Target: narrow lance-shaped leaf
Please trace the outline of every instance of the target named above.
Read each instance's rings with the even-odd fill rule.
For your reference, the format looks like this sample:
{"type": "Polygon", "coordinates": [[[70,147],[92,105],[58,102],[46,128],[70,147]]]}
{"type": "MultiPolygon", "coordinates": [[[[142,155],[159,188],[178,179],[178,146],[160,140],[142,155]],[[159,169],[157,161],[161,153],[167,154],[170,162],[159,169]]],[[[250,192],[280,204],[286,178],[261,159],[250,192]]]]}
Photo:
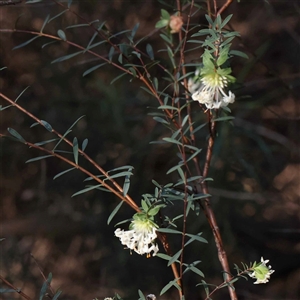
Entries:
{"type": "Polygon", "coordinates": [[[30,86],[27,86],[18,96],[15,100],[16,103],[18,100],[30,86]]]}
{"type": "Polygon", "coordinates": [[[30,159],[25,162],[26,163],[28,163],[40,160],[51,157],[53,157],[53,155],[44,155],[46,156],[41,156],[30,159]]]}
{"type": "MultiPolygon", "coordinates": [[[[49,19],[48,23],[49,23],[55,19],[62,15],[67,11],[69,10],[67,9],[59,13],[50,19],[49,19]]],[[[42,31],[42,30],[45,28],[42,28],[41,33],[42,31]]]]}
{"type": "Polygon", "coordinates": [[[58,290],[53,297],[52,300],[57,300],[61,294],[63,292],[60,290],[58,290]]]}
{"type": "Polygon", "coordinates": [[[112,80],[110,84],[112,84],[119,79],[124,76],[128,74],[126,73],[122,73],[122,74],[116,77],[112,80]]]}
{"type": "Polygon", "coordinates": [[[23,143],[26,143],[25,139],[15,130],[12,128],[7,128],[8,132],[19,141],[23,143]]]}
{"type": "Polygon", "coordinates": [[[107,180],[117,178],[126,176],[130,176],[134,174],[129,171],[125,171],[123,172],[118,173],[116,174],[110,175],[107,179],[107,180]]]}
{"type": "Polygon", "coordinates": [[[34,145],[39,146],[40,146],[53,142],[58,140],[58,138],[53,138],[55,139],[52,139],[40,142],[34,143],[34,145]]]}
{"type": "Polygon", "coordinates": [[[112,60],[112,58],[115,51],[115,48],[112,46],[110,49],[109,54],[108,52],[108,57],[111,62],[112,60]]]}
{"type": "Polygon", "coordinates": [[[135,36],[140,24],[138,23],[137,23],[132,30],[131,35],[132,40],[134,37],[135,36]]]}
{"type": "Polygon", "coordinates": [[[85,76],[101,67],[107,64],[107,62],[103,63],[102,63],[92,67],[85,71],[82,76],[84,77],[85,76]]]}
{"type": "Polygon", "coordinates": [[[79,117],[70,127],[60,139],[53,149],[53,152],[61,142],[66,136],[66,135],[70,133],[72,128],[79,122],[79,120],[83,118],[84,116],[84,115],[80,117],[79,117]]]}
{"type": "Polygon", "coordinates": [[[108,216],[107,224],[109,225],[112,220],[121,207],[124,202],[122,200],[111,213],[109,217],[108,216]]]}
{"type": "Polygon", "coordinates": [[[167,291],[173,286],[174,286],[179,290],[181,289],[179,285],[178,287],[177,280],[178,280],[177,278],[171,281],[161,290],[160,295],[162,295],[167,291]]]}
{"type": "Polygon", "coordinates": [[[176,144],[181,146],[182,144],[182,143],[174,139],[167,137],[163,138],[164,141],[171,143],[176,144]]]}
{"type": "Polygon", "coordinates": [[[147,44],[146,47],[146,51],[149,56],[151,60],[154,60],[154,55],[152,46],[149,44],[147,44]]]}
{"type": "Polygon", "coordinates": [[[76,169],[77,168],[73,167],[71,168],[59,173],[53,177],[53,181],[54,180],[59,177],[71,171],[76,169]]]}
{"type": "Polygon", "coordinates": [[[78,141],[76,137],[74,137],[73,142],[73,148],[74,160],[77,165],[78,165],[78,141]]]}
{"type": "Polygon", "coordinates": [[[50,285],[52,278],[52,273],[49,273],[47,280],[44,282],[40,292],[39,300],[42,300],[44,297],[47,291],[49,285],[50,285]]]}
{"type": "Polygon", "coordinates": [[[36,39],[40,37],[41,36],[36,36],[27,41],[19,45],[14,47],[12,50],[14,50],[18,49],[27,45],[36,39]]]}
{"type": "Polygon", "coordinates": [[[51,64],[54,64],[55,63],[64,61],[74,57],[84,52],[82,51],[77,51],[79,52],[72,53],[58,58],[52,61],[51,64]]]}
{"type": "Polygon", "coordinates": [[[50,132],[52,132],[52,130],[53,130],[51,125],[47,122],[43,120],[41,120],[41,122],[46,129],[50,132]]]}
{"type": "Polygon", "coordinates": [[[88,139],[87,138],[83,140],[82,145],[82,152],[83,150],[83,153],[86,148],[88,144],[88,139]]]}
{"type": "Polygon", "coordinates": [[[123,189],[123,195],[125,198],[129,190],[130,186],[130,176],[126,176],[124,180],[123,189]]]}
{"type": "MultiPolygon", "coordinates": [[[[138,293],[140,298],[137,300],[146,300],[145,296],[144,295],[141,290],[138,290],[138,293]]],[[[148,298],[148,297],[147,296],[147,298],[148,298]]]]}
{"type": "Polygon", "coordinates": [[[73,197],[79,195],[86,192],[90,191],[94,189],[96,189],[102,186],[102,184],[97,185],[91,186],[90,186],[75,193],[70,197],[73,197]]]}

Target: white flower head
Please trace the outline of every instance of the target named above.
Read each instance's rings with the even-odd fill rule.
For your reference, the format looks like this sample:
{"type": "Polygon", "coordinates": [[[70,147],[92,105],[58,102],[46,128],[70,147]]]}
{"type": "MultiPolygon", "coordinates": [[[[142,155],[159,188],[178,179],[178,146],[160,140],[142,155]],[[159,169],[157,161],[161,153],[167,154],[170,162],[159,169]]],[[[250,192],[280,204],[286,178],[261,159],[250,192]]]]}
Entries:
{"type": "Polygon", "coordinates": [[[267,266],[267,262],[268,264],[269,260],[264,260],[262,256],[261,258],[261,262],[257,264],[255,262],[253,268],[252,267],[253,272],[248,274],[251,277],[256,279],[257,280],[253,283],[256,284],[266,283],[269,281],[270,277],[271,274],[275,272],[275,271],[271,269],[271,266],[267,266]]]}
{"type": "Polygon", "coordinates": [[[119,238],[122,244],[126,246],[130,249],[141,255],[146,254],[148,258],[153,250],[153,256],[157,255],[158,249],[158,245],[153,242],[157,237],[156,231],[158,226],[154,222],[149,219],[143,214],[135,214],[134,218],[130,225],[129,230],[126,231],[119,228],[115,230],[115,236],[119,238]]]}
{"type": "Polygon", "coordinates": [[[230,76],[226,75],[222,75],[217,72],[211,72],[204,75],[201,80],[201,84],[198,90],[191,95],[193,100],[205,105],[209,109],[219,109],[220,107],[224,107],[231,103],[235,102],[235,95],[230,91],[226,94],[224,89],[229,83],[230,76]]]}

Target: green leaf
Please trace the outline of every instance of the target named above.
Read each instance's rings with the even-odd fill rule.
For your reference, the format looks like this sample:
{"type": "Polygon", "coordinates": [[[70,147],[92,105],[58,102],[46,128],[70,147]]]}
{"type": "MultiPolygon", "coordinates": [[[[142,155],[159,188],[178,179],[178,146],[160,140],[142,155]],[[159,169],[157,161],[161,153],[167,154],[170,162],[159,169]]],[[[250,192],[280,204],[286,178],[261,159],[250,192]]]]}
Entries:
{"type": "Polygon", "coordinates": [[[53,151],[56,149],[61,142],[67,135],[68,134],[70,133],[72,128],[78,123],[80,119],[81,119],[86,115],[82,115],[84,116],[79,117],[71,126],[64,134],[60,139],[53,149],[53,151]]]}
{"type": "Polygon", "coordinates": [[[77,24],[66,27],[65,29],[75,28],[82,27],[86,27],[90,26],[94,23],[96,23],[100,21],[97,19],[89,23],[77,24]]]}
{"type": "Polygon", "coordinates": [[[182,146],[182,143],[176,140],[169,137],[167,137],[163,138],[164,141],[175,144],[182,146]]]}
{"type": "Polygon", "coordinates": [[[87,70],[83,73],[83,77],[94,71],[99,68],[107,64],[107,62],[103,63],[102,63],[92,67],[87,70]]]}
{"type": "Polygon", "coordinates": [[[112,45],[109,51],[108,56],[108,57],[110,61],[112,61],[113,55],[115,51],[114,45],[113,47],[112,45]]]}
{"type": "Polygon", "coordinates": [[[170,14],[168,13],[169,12],[164,9],[161,9],[161,15],[162,19],[164,19],[169,20],[170,18],[170,14]]]}
{"type": "Polygon", "coordinates": [[[88,144],[88,139],[87,138],[83,140],[82,145],[82,152],[83,150],[83,153],[86,148],[88,144]]]}
{"type": "Polygon", "coordinates": [[[168,20],[163,19],[161,20],[160,20],[156,23],[155,28],[159,28],[157,29],[163,28],[167,26],[169,22],[168,20]]]}
{"type": "Polygon", "coordinates": [[[40,160],[51,157],[53,157],[53,155],[44,155],[46,156],[41,156],[30,159],[25,162],[26,163],[28,163],[40,160]]]}
{"type": "Polygon", "coordinates": [[[26,88],[22,90],[22,91],[15,100],[14,102],[17,102],[19,99],[30,86],[27,86],[26,88]]]}
{"type": "Polygon", "coordinates": [[[23,143],[26,143],[25,139],[15,130],[12,128],[7,128],[8,132],[19,141],[23,143]]]}
{"type": "Polygon", "coordinates": [[[71,54],[70,54],[60,57],[52,61],[51,64],[54,64],[55,63],[64,61],[74,57],[84,52],[82,50],[71,54]]]}
{"type": "Polygon", "coordinates": [[[135,24],[134,28],[132,30],[131,35],[132,40],[134,37],[135,36],[140,24],[138,23],[136,24],[135,24]]]}
{"type": "Polygon", "coordinates": [[[162,259],[169,261],[171,258],[172,257],[168,255],[163,253],[157,253],[156,256],[162,259]]]}
{"type": "Polygon", "coordinates": [[[146,46],[146,51],[149,56],[151,60],[154,60],[154,55],[152,46],[148,43],[146,46]]]}
{"type": "Polygon", "coordinates": [[[123,189],[123,195],[125,198],[129,190],[130,186],[130,176],[126,176],[124,180],[123,189]]]}
{"type": "Polygon", "coordinates": [[[224,27],[230,20],[232,18],[233,14],[229,14],[231,15],[228,15],[222,23],[220,29],[224,27]]]}
{"type": "Polygon", "coordinates": [[[195,241],[197,241],[203,243],[208,243],[208,241],[204,238],[200,236],[202,234],[200,233],[196,235],[191,234],[187,234],[185,235],[191,238],[185,243],[185,247],[186,246],[191,243],[195,241]]]}
{"type": "Polygon", "coordinates": [[[175,107],[168,105],[161,105],[163,106],[159,106],[158,109],[169,110],[174,110],[179,111],[179,109],[175,107]]]}
{"type": "Polygon", "coordinates": [[[129,171],[125,171],[123,172],[122,172],[112,175],[109,176],[109,178],[107,178],[107,180],[117,178],[126,176],[130,176],[134,174],[133,173],[129,171]]]}
{"type": "Polygon", "coordinates": [[[249,59],[248,55],[246,53],[236,50],[230,50],[229,53],[231,55],[239,56],[246,59],[249,59]]]}
{"type": "Polygon", "coordinates": [[[60,290],[58,290],[53,297],[52,300],[57,300],[60,295],[61,295],[62,291],[60,290]]]}
{"type": "Polygon", "coordinates": [[[168,125],[169,125],[171,124],[164,119],[160,117],[153,117],[153,119],[157,122],[168,125]]]}
{"type": "Polygon", "coordinates": [[[223,116],[225,117],[220,117],[212,120],[213,122],[222,121],[226,121],[235,119],[235,117],[231,116],[223,116]]]}
{"type": "Polygon", "coordinates": [[[77,166],[78,164],[78,147],[79,149],[78,145],[78,141],[76,137],[74,137],[73,142],[73,148],[74,160],[76,164],[77,166]]]}
{"type": "Polygon", "coordinates": [[[45,121],[43,120],[41,120],[42,125],[50,132],[54,131],[53,130],[51,125],[45,121]]]}
{"type": "Polygon", "coordinates": [[[192,266],[188,269],[190,270],[198,275],[202,277],[205,277],[203,272],[194,266],[192,266]]]}
{"type": "Polygon", "coordinates": [[[52,20],[48,21],[50,16],[49,14],[48,14],[45,20],[44,21],[44,22],[41,29],[40,28],[40,33],[42,33],[47,23],[48,23],[52,20]]]}
{"type": "Polygon", "coordinates": [[[55,139],[52,139],[40,142],[34,143],[34,145],[39,146],[40,146],[53,142],[58,140],[58,138],[53,138],[55,139]]]}
{"type": "Polygon", "coordinates": [[[41,49],[42,47],[42,49],[51,44],[53,44],[57,42],[57,40],[53,40],[55,41],[52,41],[42,45],[41,49]]]}
{"type": "Polygon", "coordinates": [[[111,221],[119,210],[124,202],[122,201],[120,201],[120,202],[111,213],[108,218],[107,223],[107,225],[109,225],[111,221]]]}
{"type": "Polygon", "coordinates": [[[53,181],[54,180],[63,175],[73,170],[78,169],[76,167],[72,167],[72,168],[66,170],[59,173],[53,177],[53,181]]]}
{"type": "Polygon", "coordinates": [[[155,216],[159,211],[161,207],[160,206],[156,206],[156,207],[150,209],[147,213],[149,216],[155,216]]]}
{"type": "Polygon", "coordinates": [[[144,295],[141,290],[138,290],[138,293],[140,298],[137,300],[146,300],[145,296],[144,295]]]}
{"type": "Polygon", "coordinates": [[[74,197],[76,196],[92,190],[95,189],[97,189],[103,185],[101,184],[97,184],[99,185],[90,186],[75,193],[70,197],[74,197]]]}
{"type": "Polygon", "coordinates": [[[59,29],[57,32],[58,36],[64,41],[68,40],[67,39],[65,34],[63,30],[59,29]]]}
{"type": "Polygon", "coordinates": [[[213,27],[214,26],[214,22],[212,20],[209,16],[209,15],[206,14],[205,17],[210,25],[213,27]]]}
{"type": "Polygon", "coordinates": [[[172,167],[168,170],[166,174],[169,174],[174,171],[178,169],[179,168],[181,168],[182,164],[178,165],[172,167]]]}
{"type": "Polygon", "coordinates": [[[141,204],[144,211],[147,212],[149,208],[145,200],[141,200],[141,204]]]}
{"type": "Polygon", "coordinates": [[[49,273],[47,280],[44,282],[40,292],[39,300],[42,300],[45,295],[50,284],[52,279],[52,273],[49,273]]]}
{"type": "Polygon", "coordinates": [[[112,84],[119,79],[124,76],[128,74],[126,73],[122,73],[122,74],[114,78],[110,83],[111,84],[112,84]]]}
{"type": "Polygon", "coordinates": [[[182,232],[180,231],[169,228],[160,228],[156,230],[159,232],[165,233],[176,234],[181,234],[182,236],[182,232]]]}
{"type": "Polygon", "coordinates": [[[173,286],[174,286],[177,280],[176,279],[171,281],[161,290],[160,295],[160,296],[164,294],[166,292],[173,286]]]}
{"type": "MultiPolygon", "coordinates": [[[[67,11],[69,10],[67,9],[59,13],[50,19],[48,22],[49,23],[58,17],[62,15],[67,11]]],[[[40,32],[42,32],[44,28],[42,28],[40,32]]]]}
{"type": "Polygon", "coordinates": [[[139,87],[148,93],[152,96],[154,96],[154,94],[147,88],[143,86],[141,86],[139,87]]]}
{"type": "Polygon", "coordinates": [[[47,281],[45,281],[42,286],[42,287],[40,291],[39,300],[43,300],[44,297],[46,293],[48,288],[48,284],[47,281]]]}
{"type": "Polygon", "coordinates": [[[167,49],[168,55],[172,64],[174,70],[176,67],[175,61],[174,59],[174,55],[171,48],[168,46],[167,45],[167,49]]]}
{"type": "Polygon", "coordinates": [[[27,41],[19,45],[14,47],[12,50],[14,50],[18,49],[27,45],[36,39],[40,37],[41,36],[36,36],[27,41]]]}
{"type": "Polygon", "coordinates": [[[125,169],[135,169],[133,167],[129,165],[125,165],[125,166],[118,167],[108,171],[108,172],[112,172],[125,169]]]}

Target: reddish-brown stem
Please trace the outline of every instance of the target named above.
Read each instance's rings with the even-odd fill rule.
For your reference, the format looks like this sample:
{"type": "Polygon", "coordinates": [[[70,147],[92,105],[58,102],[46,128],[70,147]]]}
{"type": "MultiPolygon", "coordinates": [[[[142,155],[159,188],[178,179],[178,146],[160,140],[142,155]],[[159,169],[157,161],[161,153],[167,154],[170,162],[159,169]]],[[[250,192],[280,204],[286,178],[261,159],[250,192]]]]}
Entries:
{"type": "MultiPolygon", "coordinates": [[[[203,204],[205,214],[213,233],[216,245],[218,252],[218,257],[226,277],[227,282],[231,280],[232,278],[228,261],[226,253],[224,249],[223,243],[221,235],[216,219],[215,215],[210,205],[210,199],[206,198],[203,204]]],[[[205,163],[203,171],[203,177],[205,178],[207,177],[210,165],[214,143],[215,133],[216,127],[215,129],[216,123],[212,121],[212,115],[210,111],[208,112],[210,137],[209,136],[208,146],[205,163]]],[[[228,285],[228,288],[231,300],[237,300],[237,296],[235,290],[228,285]]],[[[202,191],[204,194],[208,194],[208,187],[206,182],[202,182],[201,185],[202,191]]]]}
{"type": "MultiPolygon", "coordinates": [[[[119,192],[114,189],[99,178],[94,175],[88,171],[78,165],[62,156],[54,152],[38,146],[28,142],[24,143],[28,145],[33,148],[43,151],[56,157],[78,169],[101,184],[115,194],[119,198],[126,203],[136,211],[139,212],[140,210],[139,208],[131,198],[128,194],[125,198],[121,193],[123,190],[114,180],[110,178],[110,181],[118,188],[119,192]]],[[[41,120],[36,117],[18,104],[4,95],[0,91],[0,97],[9,102],[13,106],[14,106],[21,111],[43,126],[41,120]]],[[[158,234],[158,237],[162,243],[165,250],[168,255],[172,256],[172,255],[167,238],[165,234],[158,234]]],[[[87,160],[99,170],[109,179],[109,175],[97,164],[90,157],[80,150],[79,149],[79,153],[84,156],[87,160]]],[[[174,274],[174,278],[180,278],[175,262],[171,266],[173,274],[174,274]]],[[[51,131],[61,138],[64,136],[54,130],[51,131]]],[[[63,139],[71,146],[74,146],[71,142],[64,137],[63,139]]],[[[6,135],[0,134],[0,137],[4,137],[6,135]]],[[[182,291],[179,291],[180,296],[182,291]]],[[[181,286],[179,281],[178,284],[181,286]]]]}
{"type": "Polygon", "coordinates": [[[227,0],[225,4],[217,11],[217,15],[220,14],[222,14],[223,13],[226,8],[227,10],[227,7],[234,1],[232,0],[227,0]]]}
{"type": "Polygon", "coordinates": [[[50,283],[51,282],[48,282],[46,277],[40,266],[35,258],[31,252],[30,255],[34,261],[38,268],[42,277],[43,277],[45,283],[46,281],[47,283],[49,288],[53,296],[55,294],[53,289],[50,283]]]}
{"type": "MultiPolygon", "coordinates": [[[[17,103],[10,99],[0,92],[0,97],[1,97],[8,102],[13,106],[17,108],[24,113],[30,117],[38,123],[43,126],[43,124],[40,119],[39,119],[35,116],[29,112],[17,103]]],[[[109,178],[109,174],[105,171],[95,162],[84,152],[82,150],[78,149],[79,153],[86,159],[94,166],[104,175],[108,178],[109,178]]],[[[52,129],[52,132],[58,136],[59,138],[63,138],[63,139],[66,143],[72,147],[73,146],[72,142],[56,131],[56,130],[52,129]]],[[[126,195],[125,199],[133,208],[137,206],[136,205],[129,195],[126,195]]],[[[119,192],[123,192],[123,191],[122,187],[117,184],[113,179],[109,179],[118,190],[119,192]]]]}
{"type": "Polygon", "coordinates": [[[0,279],[9,287],[14,290],[20,295],[24,298],[28,300],[32,300],[29,296],[24,293],[19,289],[18,289],[9,282],[3,277],[0,274],[0,279]]]}

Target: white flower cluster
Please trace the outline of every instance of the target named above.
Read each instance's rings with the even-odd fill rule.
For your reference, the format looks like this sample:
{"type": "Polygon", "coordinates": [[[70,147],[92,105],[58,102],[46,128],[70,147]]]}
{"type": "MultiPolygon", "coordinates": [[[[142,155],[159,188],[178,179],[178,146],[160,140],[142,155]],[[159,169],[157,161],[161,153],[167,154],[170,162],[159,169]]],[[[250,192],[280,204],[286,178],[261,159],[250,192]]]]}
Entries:
{"type": "Polygon", "coordinates": [[[253,272],[249,274],[249,276],[256,279],[257,280],[253,283],[256,284],[266,283],[269,281],[270,277],[271,274],[275,272],[275,271],[271,269],[271,266],[267,266],[267,262],[268,264],[269,260],[264,260],[262,256],[261,258],[261,263],[260,263],[256,266],[253,268],[253,272]]]}
{"type": "Polygon", "coordinates": [[[137,219],[132,221],[130,228],[132,229],[125,231],[119,228],[115,230],[115,236],[119,238],[122,244],[126,246],[130,249],[141,255],[145,254],[149,257],[152,250],[153,252],[153,256],[157,255],[158,249],[158,245],[153,242],[157,237],[155,224],[149,220],[137,219]]]}
{"type": "Polygon", "coordinates": [[[230,90],[227,96],[226,92],[225,94],[224,88],[228,86],[228,80],[226,76],[220,75],[216,73],[214,75],[210,74],[203,77],[197,87],[197,82],[192,83],[192,80],[189,80],[189,86],[192,86],[189,90],[192,94],[192,99],[202,104],[205,104],[208,109],[219,109],[220,107],[224,107],[231,103],[235,102],[235,96],[230,90]],[[196,87],[198,89],[195,91],[196,87]]]}

